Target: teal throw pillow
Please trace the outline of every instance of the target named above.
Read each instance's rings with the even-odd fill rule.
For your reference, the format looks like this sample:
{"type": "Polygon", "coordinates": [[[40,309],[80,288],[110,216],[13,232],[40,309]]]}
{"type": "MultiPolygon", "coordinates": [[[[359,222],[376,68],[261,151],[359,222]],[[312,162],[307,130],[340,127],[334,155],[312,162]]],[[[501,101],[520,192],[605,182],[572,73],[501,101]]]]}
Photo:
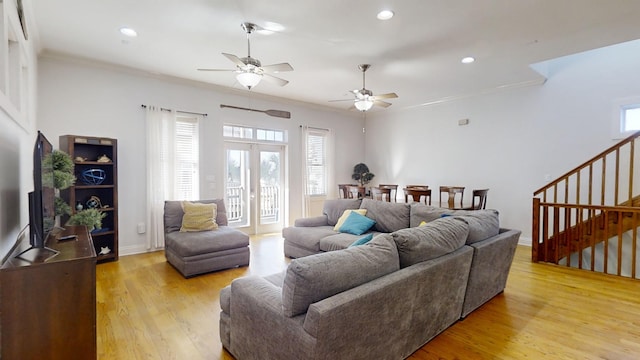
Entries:
{"type": "Polygon", "coordinates": [[[362,215],[352,211],[338,231],[340,232],[353,234],[356,235],[360,235],[364,233],[372,227],[376,222],[368,217],[362,215]]]}
{"type": "Polygon", "coordinates": [[[373,236],[373,232],[369,234],[360,238],[348,246],[351,247],[362,245],[365,244],[371,240],[372,240],[373,236]]]}

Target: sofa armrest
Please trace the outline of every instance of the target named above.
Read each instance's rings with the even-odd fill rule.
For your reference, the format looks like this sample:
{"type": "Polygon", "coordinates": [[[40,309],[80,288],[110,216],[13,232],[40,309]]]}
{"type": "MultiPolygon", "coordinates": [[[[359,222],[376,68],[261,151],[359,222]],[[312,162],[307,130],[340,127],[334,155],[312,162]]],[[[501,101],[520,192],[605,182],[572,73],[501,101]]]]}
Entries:
{"type": "Polygon", "coordinates": [[[466,246],[473,248],[474,252],[465,298],[464,304],[461,316],[463,318],[498,294],[504,291],[510,269],[521,232],[520,230],[505,229],[501,228],[499,234],[484,240],[466,246]]]}
{"type": "Polygon", "coordinates": [[[328,219],[326,215],[312,217],[296,219],[294,223],[294,226],[299,227],[306,227],[327,226],[328,224],[328,219]]]}
{"type": "Polygon", "coordinates": [[[282,289],[265,279],[257,276],[250,276],[234,280],[231,285],[230,315],[231,319],[231,352],[236,358],[249,359],[266,359],[303,358],[312,351],[312,345],[315,341],[302,329],[303,315],[291,318],[283,316],[282,299],[282,289]]]}

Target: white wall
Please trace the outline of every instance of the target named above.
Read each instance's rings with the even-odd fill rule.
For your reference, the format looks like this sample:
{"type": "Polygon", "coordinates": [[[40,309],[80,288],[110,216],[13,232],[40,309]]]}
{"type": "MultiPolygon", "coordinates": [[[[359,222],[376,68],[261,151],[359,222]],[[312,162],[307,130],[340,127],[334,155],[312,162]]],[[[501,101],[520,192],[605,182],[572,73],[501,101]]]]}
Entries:
{"type": "Polygon", "coordinates": [[[523,240],[530,243],[532,196],[534,191],[545,185],[545,174],[554,179],[584,162],[615,143],[611,136],[611,122],[614,116],[613,106],[617,99],[640,95],[640,72],[636,71],[640,60],[640,42],[636,41],[550,61],[543,66],[548,70],[548,80],[542,85],[497,92],[419,108],[382,112],[367,118],[366,149],[366,161],[379,182],[405,184],[411,183],[426,184],[436,190],[433,200],[437,201],[437,188],[441,185],[463,185],[468,189],[490,187],[487,207],[500,210],[501,226],[523,230],[523,240]],[[468,126],[458,126],[458,120],[467,118],[471,121],[468,126]]]}
{"type": "Polygon", "coordinates": [[[143,104],[209,114],[203,122],[201,130],[202,147],[201,162],[201,198],[222,197],[223,185],[220,181],[224,179],[222,125],[228,123],[288,130],[289,137],[288,162],[290,177],[289,189],[290,221],[301,216],[301,183],[299,125],[306,125],[334,129],[336,134],[336,166],[335,183],[349,181],[353,164],[364,160],[364,147],[363,120],[358,116],[293,102],[262,97],[243,91],[229,91],[202,84],[158,77],[132,70],[61,57],[48,56],[39,58],[39,77],[38,126],[57,148],[58,136],[69,134],[118,138],[119,212],[120,253],[125,254],[145,251],[145,235],[137,234],[137,224],[146,220],[145,136],[143,104]],[[220,109],[220,103],[259,109],[277,109],[291,111],[292,119],[275,118],[259,113],[220,109]],[[216,180],[213,190],[205,178],[212,175],[216,180]]]}
{"type": "MultiPolygon", "coordinates": [[[[0,1],[0,200],[0,259],[4,258],[15,244],[21,229],[29,223],[28,204],[28,192],[33,191],[33,168],[32,157],[36,134],[35,130],[36,96],[36,59],[33,42],[24,37],[18,15],[15,0],[0,1]]],[[[24,8],[29,28],[31,26],[30,3],[24,3],[24,8]]],[[[28,228],[24,235],[28,238],[28,228]]]]}

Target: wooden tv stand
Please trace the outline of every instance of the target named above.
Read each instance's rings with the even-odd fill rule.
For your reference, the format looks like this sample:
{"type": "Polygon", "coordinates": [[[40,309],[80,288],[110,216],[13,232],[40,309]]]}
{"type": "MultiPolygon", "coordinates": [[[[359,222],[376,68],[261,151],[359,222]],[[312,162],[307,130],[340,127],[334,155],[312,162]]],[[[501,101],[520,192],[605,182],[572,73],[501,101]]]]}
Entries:
{"type": "Polygon", "coordinates": [[[45,260],[47,252],[41,252],[42,256],[34,256],[30,251],[22,257],[15,257],[29,247],[28,236],[23,237],[0,268],[0,355],[1,359],[96,359],[96,254],[90,235],[85,226],[67,226],[65,230],[55,235],[50,236],[46,245],[59,253],[45,260]],[[77,235],[70,240],[59,240],[66,235],[77,235]],[[23,257],[32,260],[26,262],[23,257]]]}

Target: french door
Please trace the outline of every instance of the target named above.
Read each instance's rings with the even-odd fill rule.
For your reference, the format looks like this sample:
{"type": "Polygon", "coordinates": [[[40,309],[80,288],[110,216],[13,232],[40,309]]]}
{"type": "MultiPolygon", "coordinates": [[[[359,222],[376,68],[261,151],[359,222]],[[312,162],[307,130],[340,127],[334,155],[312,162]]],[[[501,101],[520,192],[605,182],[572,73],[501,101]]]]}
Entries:
{"type": "Polygon", "coordinates": [[[240,229],[249,234],[257,234],[281,231],[283,223],[284,209],[284,162],[285,146],[248,143],[226,142],[225,147],[226,154],[225,161],[225,168],[227,176],[225,183],[225,200],[230,225],[240,229]]]}

